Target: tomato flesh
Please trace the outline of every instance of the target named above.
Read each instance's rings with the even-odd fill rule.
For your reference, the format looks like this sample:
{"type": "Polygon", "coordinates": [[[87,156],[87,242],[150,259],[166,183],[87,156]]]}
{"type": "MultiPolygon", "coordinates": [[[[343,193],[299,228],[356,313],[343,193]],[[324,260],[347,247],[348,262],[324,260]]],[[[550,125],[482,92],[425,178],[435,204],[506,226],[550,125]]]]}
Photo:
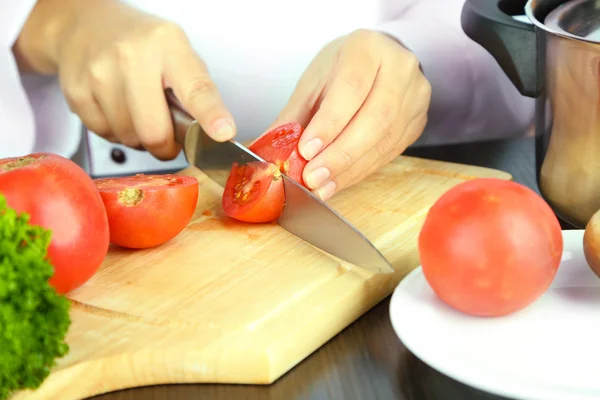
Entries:
{"type": "Polygon", "coordinates": [[[90,176],[73,161],[54,154],[44,153],[36,153],[16,158],[7,158],[0,160],[0,192],[6,197],[8,205],[18,212],[25,212],[29,214],[31,223],[52,231],[51,241],[48,251],[48,259],[54,268],[54,273],[49,282],[61,294],[67,293],[81,286],[95,274],[105,258],[109,248],[109,227],[104,205],[90,176]]]}
{"type": "Polygon", "coordinates": [[[245,165],[233,164],[222,196],[222,206],[225,214],[237,220],[252,223],[263,223],[275,221],[282,213],[285,201],[284,185],[279,168],[275,164],[258,162],[251,162],[245,165]]]}
{"type": "Polygon", "coordinates": [[[108,217],[110,229],[110,242],[121,247],[138,249],[155,247],[165,243],[178,235],[192,219],[197,204],[199,192],[197,179],[193,177],[173,174],[164,174],[152,175],[138,174],[134,176],[96,179],[95,183],[104,203],[108,217]]]}
{"type": "Polygon", "coordinates": [[[423,273],[430,286],[440,299],[450,306],[464,313],[476,316],[500,316],[515,312],[526,307],[535,301],[547,290],[554,278],[560,264],[563,248],[562,231],[557,218],[547,203],[534,191],[515,182],[489,178],[472,180],[458,185],[446,192],[430,209],[420,233],[418,243],[423,273]]]}
{"type": "Polygon", "coordinates": [[[250,150],[265,160],[278,166],[282,172],[295,181],[306,187],[302,175],[304,168],[308,161],[302,157],[298,149],[298,144],[303,131],[301,125],[297,122],[291,122],[276,127],[257,138],[249,147],[250,150]]]}

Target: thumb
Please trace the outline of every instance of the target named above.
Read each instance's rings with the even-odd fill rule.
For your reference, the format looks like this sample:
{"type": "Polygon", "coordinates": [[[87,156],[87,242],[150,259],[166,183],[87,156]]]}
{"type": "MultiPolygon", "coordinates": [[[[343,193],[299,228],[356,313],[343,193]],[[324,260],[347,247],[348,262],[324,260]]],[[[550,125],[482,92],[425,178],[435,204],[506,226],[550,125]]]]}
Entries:
{"type": "Polygon", "coordinates": [[[316,79],[307,74],[301,78],[285,106],[280,112],[275,120],[265,131],[266,132],[276,127],[289,122],[298,122],[304,128],[307,126],[318,108],[321,101],[321,90],[316,79]]]}
{"type": "Polygon", "coordinates": [[[290,101],[278,115],[274,122],[270,125],[267,131],[286,123],[291,122],[297,122],[304,128],[308,125],[314,113],[313,110],[314,106],[311,101],[307,98],[300,101],[296,101],[290,97],[290,101]]]}

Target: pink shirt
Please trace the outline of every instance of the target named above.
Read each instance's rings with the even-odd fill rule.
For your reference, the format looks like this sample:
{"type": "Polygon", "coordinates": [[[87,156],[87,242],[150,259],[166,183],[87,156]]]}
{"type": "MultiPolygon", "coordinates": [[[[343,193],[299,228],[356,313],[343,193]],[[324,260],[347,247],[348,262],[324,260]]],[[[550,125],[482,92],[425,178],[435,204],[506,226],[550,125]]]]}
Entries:
{"type": "MultiPolygon", "coordinates": [[[[184,28],[196,49],[206,62],[236,120],[241,141],[258,136],[269,125],[286,102],[302,72],[320,48],[334,38],[358,28],[378,29],[395,37],[418,56],[433,89],[429,123],[419,143],[432,144],[499,138],[515,132],[525,132],[533,118],[534,101],[520,95],[491,56],[480,46],[469,39],[460,27],[460,14],[464,0],[357,0],[350,3],[345,0],[306,0],[284,7],[276,0],[226,0],[196,5],[192,11],[187,0],[132,0],[128,3],[176,22],[184,28]]],[[[35,2],[31,0],[12,2],[5,0],[0,5],[0,157],[26,154],[35,151],[51,151],[68,157],[72,155],[80,141],[82,127],[77,117],[70,112],[60,92],[56,79],[19,75],[10,49],[35,2]]],[[[109,149],[115,146],[90,133],[90,144],[99,154],[93,162],[110,162],[109,149]]],[[[133,166],[143,167],[152,161],[150,154],[126,150],[133,166]]],[[[103,172],[119,173],[119,166],[103,168],[103,172]]]]}

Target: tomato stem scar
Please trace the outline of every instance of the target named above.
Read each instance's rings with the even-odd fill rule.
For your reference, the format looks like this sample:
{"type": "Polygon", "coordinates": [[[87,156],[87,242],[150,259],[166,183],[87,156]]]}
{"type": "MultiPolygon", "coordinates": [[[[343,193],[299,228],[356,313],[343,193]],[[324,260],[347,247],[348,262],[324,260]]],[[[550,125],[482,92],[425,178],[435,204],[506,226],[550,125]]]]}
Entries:
{"type": "Polygon", "coordinates": [[[144,192],[137,188],[126,188],[118,193],[118,202],[126,206],[135,206],[142,202],[144,198],[144,192]]]}
{"type": "Polygon", "coordinates": [[[2,165],[0,165],[0,168],[5,171],[8,171],[16,169],[36,163],[39,160],[45,157],[45,155],[42,155],[38,157],[24,156],[26,157],[20,157],[16,160],[2,165]]]}

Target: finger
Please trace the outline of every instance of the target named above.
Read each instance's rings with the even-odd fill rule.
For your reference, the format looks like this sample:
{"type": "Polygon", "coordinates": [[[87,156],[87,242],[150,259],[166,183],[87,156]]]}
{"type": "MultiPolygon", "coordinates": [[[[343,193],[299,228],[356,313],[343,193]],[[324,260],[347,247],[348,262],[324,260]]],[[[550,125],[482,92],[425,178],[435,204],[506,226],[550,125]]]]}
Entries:
{"type": "Polygon", "coordinates": [[[111,133],[111,129],[107,119],[95,98],[90,94],[84,96],[83,94],[78,101],[78,106],[74,112],[78,115],[85,127],[89,130],[102,137],[115,136],[111,133]]]}
{"type": "MultiPolygon", "coordinates": [[[[389,140],[384,137],[381,141],[366,154],[348,169],[336,177],[329,180],[321,187],[312,191],[315,195],[325,201],[329,199],[342,190],[358,183],[378,170],[384,165],[390,162],[404,152],[408,145],[407,140],[398,140],[393,148],[389,149],[383,155],[381,149],[389,145],[389,140]]],[[[402,137],[411,137],[416,136],[423,131],[427,120],[425,114],[413,119],[412,119],[404,131],[402,137]]],[[[388,136],[393,135],[391,131],[388,136]]]]}
{"type": "Polygon", "coordinates": [[[89,74],[90,86],[93,95],[107,119],[110,132],[119,139],[121,143],[129,147],[134,148],[141,146],[141,144],[135,133],[135,129],[132,120],[130,116],[125,94],[123,80],[119,78],[122,74],[117,69],[112,62],[107,60],[103,62],[97,62],[91,65],[89,74]]]}
{"type": "Polygon", "coordinates": [[[160,68],[154,67],[149,57],[145,57],[146,61],[143,68],[129,70],[125,78],[126,98],[132,121],[136,134],[144,149],[148,150],[152,155],[161,160],[170,160],[176,158],[182,148],[176,143],[173,129],[173,125],[164,93],[160,68]]]}
{"type": "MultiPolygon", "coordinates": [[[[312,189],[318,188],[328,179],[337,176],[350,168],[379,142],[385,137],[400,110],[403,98],[403,88],[401,84],[401,80],[396,77],[397,72],[383,66],[375,78],[373,87],[362,106],[340,135],[322,152],[307,164],[303,173],[303,177],[307,185],[312,189]],[[390,81],[398,84],[391,85],[390,81]]],[[[388,137],[390,147],[394,145],[394,138],[388,137]]]]}
{"type": "Polygon", "coordinates": [[[409,87],[403,101],[399,116],[391,125],[387,133],[370,150],[348,169],[340,174],[326,181],[320,188],[313,190],[316,195],[324,200],[328,199],[336,193],[360,181],[397,157],[421,135],[427,123],[427,113],[430,99],[431,87],[428,81],[423,76],[418,76],[409,87]]]}
{"type": "Polygon", "coordinates": [[[90,90],[86,74],[77,74],[73,71],[62,71],[60,77],[60,82],[62,90],[65,95],[65,99],[70,109],[73,113],[77,114],[84,126],[89,130],[102,137],[111,135],[109,125],[103,112],[90,90]]]}
{"type": "Polygon", "coordinates": [[[317,107],[320,105],[321,93],[316,87],[313,92],[306,93],[302,98],[299,94],[293,93],[296,95],[291,97],[284,109],[279,113],[275,121],[265,130],[268,131],[276,127],[289,122],[298,122],[302,127],[306,127],[315,113],[317,107]]]}
{"type": "MultiPolygon", "coordinates": [[[[424,130],[428,119],[428,114],[431,102],[431,96],[432,88],[430,82],[426,79],[424,75],[419,72],[417,76],[414,80],[406,99],[410,100],[410,105],[409,110],[406,114],[406,118],[411,121],[416,120],[421,121],[423,125],[421,129],[407,129],[401,139],[404,143],[405,148],[411,145],[420,137],[424,130]]],[[[407,103],[403,103],[403,107],[405,107],[407,103]]]]}
{"type": "Polygon", "coordinates": [[[90,96],[90,99],[79,109],[77,113],[85,127],[101,137],[112,136],[110,127],[108,121],[96,99],[90,96]]]}
{"type": "MultiPolygon", "coordinates": [[[[121,144],[118,138],[112,134],[111,133],[107,133],[109,134],[97,135],[100,136],[105,140],[109,142],[117,144],[121,144]]],[[[94,131],[91,131],[96,134],[98,134],[94,131]]]]}
{"type": "Polygon", "coordinates": [[[236,133],[236,127],[232,116],[226,107],[216,86],[209,74],[203,62],[187,43],[180,46],[166,57],[167,62],[164,71],[164,77],[169,83],[181,103],[199,123],[209,136],[218,141],[225,141],[234,137],[236,133]]]}
{"type": "Polygon", "coordinates": [[[343,130],[363,103],[370,91],[378,71],[380,59],[368,56],[364,47],[349,43],[340,50],[339,60],[335,63],[340,67],[334,68],[332,82],[326,90],[319,108],[305,130],[299,142],[299,149],[302,156],[308,160],[312,160],[320,151],[328,146],[343,130]]]}
{"type": "Polygon", "coordinates": [[[277,126],[290,122],[298,122],[302,127],[306,127],[316,111],[316,109],[320,104],[322,97],[324,85],[321,77],[316,68],[311,65],[307,69],[298,82],[286,105],[278,115],[276,119],[266,131],[268,131],[277,126]]]}
{"type": "Polygon", "coordinates": [[[322,72],[329,65],[325,65],[321,54],[335,51],[343,40],[338,38],[324,47],[305,70],[297,84],[285,107],[278,115],[275,121],[268,127],[266,131],[270,130],[285,123],[297,121],[302,127],[306,127],[320,106],[322,101],[326,85],[327,75],[322,72]]]}
{"type": "MultiPolygon", "coordinates": [[[[115,136],[111,134],[107,134],[109,135],[102,135],[101,137],[105,140],[111,143],[120,144],[122,144],[121,140],[115,136]]],[[[145,147],[144,149],[141,145],[136,147],[131,147],[129,146],[130,149],[138,151],[146,151],[145,147]]]]}

